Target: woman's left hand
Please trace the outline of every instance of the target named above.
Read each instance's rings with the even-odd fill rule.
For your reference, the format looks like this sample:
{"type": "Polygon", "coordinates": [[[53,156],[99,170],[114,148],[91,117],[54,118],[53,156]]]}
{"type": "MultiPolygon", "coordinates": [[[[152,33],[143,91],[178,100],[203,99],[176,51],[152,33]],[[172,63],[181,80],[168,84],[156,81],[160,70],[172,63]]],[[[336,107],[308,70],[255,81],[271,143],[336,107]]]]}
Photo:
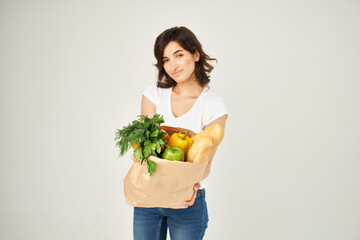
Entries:
{"type": "Polygon", "coordinates": [[[191,200],[185,202],[184,205],[187,206],[192,206],[194,203],[197,195],[197,191],[200,187],[200,183],[199,182],[195,184],[193,190],[194,188],[194,192],[192,197],[191,200]]]}

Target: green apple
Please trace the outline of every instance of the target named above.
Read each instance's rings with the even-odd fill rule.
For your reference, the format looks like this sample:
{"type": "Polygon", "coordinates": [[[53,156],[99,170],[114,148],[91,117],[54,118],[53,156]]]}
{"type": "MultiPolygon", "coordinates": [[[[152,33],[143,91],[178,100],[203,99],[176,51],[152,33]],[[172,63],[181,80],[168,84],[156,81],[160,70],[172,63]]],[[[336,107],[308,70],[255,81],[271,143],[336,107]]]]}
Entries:
{"type": "Polygon", "coordinates": [[[180,147],[174,146],[172,147],[166,148],[163,153],[162,152],[161,158],[169,160],[184,161],[184,152],[180,147]]]}

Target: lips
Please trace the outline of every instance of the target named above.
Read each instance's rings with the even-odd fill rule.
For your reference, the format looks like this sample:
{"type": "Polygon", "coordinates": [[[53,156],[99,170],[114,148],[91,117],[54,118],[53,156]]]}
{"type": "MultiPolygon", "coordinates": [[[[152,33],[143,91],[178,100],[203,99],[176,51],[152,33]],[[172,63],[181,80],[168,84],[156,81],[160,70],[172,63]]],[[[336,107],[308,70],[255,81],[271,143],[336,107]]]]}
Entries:
{"type": "Polygon", "coordinates": [[[173,76],[177,76],[181,74],[180,73],[183,71],[181,70],[179,71],[173,72],[172,74],[173,76]]]}

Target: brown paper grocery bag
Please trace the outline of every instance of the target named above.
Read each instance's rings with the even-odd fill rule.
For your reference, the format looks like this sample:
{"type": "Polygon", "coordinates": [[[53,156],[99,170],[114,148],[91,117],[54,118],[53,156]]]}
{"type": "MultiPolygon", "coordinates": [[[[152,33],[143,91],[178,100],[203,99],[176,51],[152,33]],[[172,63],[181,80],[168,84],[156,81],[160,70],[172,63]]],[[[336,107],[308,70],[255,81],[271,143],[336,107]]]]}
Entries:
{"type": "Polygon", "coordinates": [[[186,208],[184,202],[192,198],[194,184],[200,181],[202,177],[208,161],[197,163],[192,163],[166,160],[151,156],[150,159],[156,163],[156,171],[151,176],[148,172],[146,161],[142,164],[138,162],[134,163],[130,169],[124,180],[124,190],[126,202],[131,206],[142,207],[184,208],[186,208]]]}
{"type": "MultiPolygon", "coordinates": [[[[184,202],[190,200],[193,194],[193,188],[195,183],[200,182],[208,162],[193,163],[176,161],[171,161],[151,156],[150,159],[156,163],[156,171],[151,176],[149,175],[146,162],[143,163],[135,162],[131,167],[124,179],[124,193],[127,204],[137,207],[147,207],[180,208],[188,208],[184,204],[184,202]]],[[[195,133],[185,129],[162,126],[162,128],[167,131],[169,135],[175,132],[180,132],[185,133],[189,131],[189,136],[194,136],[195,133]]]]}

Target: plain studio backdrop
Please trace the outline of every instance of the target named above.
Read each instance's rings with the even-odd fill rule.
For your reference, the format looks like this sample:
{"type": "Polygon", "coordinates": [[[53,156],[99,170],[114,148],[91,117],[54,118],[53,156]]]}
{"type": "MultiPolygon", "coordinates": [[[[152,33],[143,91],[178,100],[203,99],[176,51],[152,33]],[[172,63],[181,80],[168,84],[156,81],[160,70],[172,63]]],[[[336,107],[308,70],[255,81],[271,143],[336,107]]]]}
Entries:
{"type": "Polygon", "coordinates": [[[186,26],[196,34],[208,54],[219,59],[211,76],[210,86],[215,93],[223,97],[229,112],[225,137],[215,157],[206,188],[210,222],[205,235],[206,240],[233,239],[256,240],[360,240],[360,1],[341,0],[239,1],[84,1],[21,1],[1,0],[0,5],[0,195],[0,238],[6,240],[100,240],[132,240],[132,226],[133,208],[125,203],[123,192],[123,179],[132,163],[129,152],[119,159],[114,139],[114,132],[138,117],[143,89],[156,80],[153,51],[154,39],[165,29],[175,26],[186,26]]]}

